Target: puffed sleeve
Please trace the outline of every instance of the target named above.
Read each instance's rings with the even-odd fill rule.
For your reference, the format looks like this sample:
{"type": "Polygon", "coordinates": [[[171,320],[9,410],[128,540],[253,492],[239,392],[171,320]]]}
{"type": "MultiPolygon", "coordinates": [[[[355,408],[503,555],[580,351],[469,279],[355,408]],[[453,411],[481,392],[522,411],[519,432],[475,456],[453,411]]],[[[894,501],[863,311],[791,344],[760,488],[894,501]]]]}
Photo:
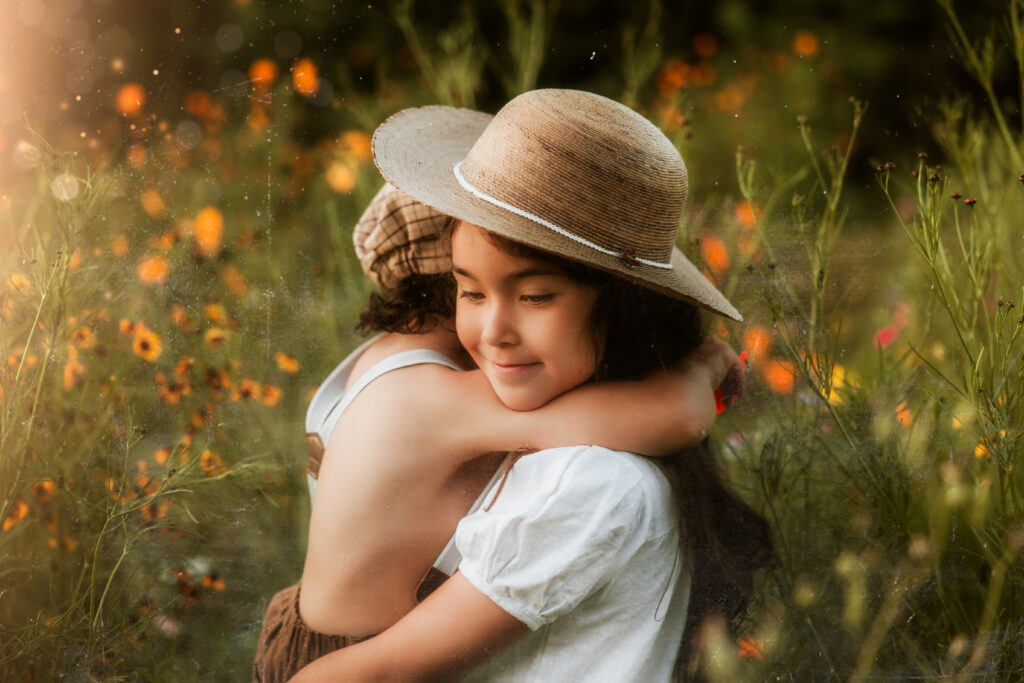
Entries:
{"type": "Polygon", "coordinates": [[[652,495],[637,456],[596,447],[578,447],[543,450],[519,459],[492,505],[461,520],[456,533],[456,544],[463,557],[459,569],[465,578],[500,607],[533,630],[565,614],[608,582],[647,538],[644,527],[651,527],[652,495]]]}

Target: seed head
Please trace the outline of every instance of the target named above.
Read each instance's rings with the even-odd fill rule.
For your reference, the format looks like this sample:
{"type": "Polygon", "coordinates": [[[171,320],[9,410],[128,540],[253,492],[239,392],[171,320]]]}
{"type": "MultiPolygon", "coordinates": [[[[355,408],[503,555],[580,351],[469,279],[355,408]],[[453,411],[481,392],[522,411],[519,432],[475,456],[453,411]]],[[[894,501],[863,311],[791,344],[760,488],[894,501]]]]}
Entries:
{"type": "Polygon", "coordinates": [[[973,197],[968,197],[964,199],[964,203],[968,206],[972,207],[977,203],[977,199],[976,198],[972,196],[973,197]]]}
{"type": "Polygon", "coordinates": [[[927,153],[925,152],[919,152],[917,156],[918,158],[923,160],[928,158],[927,157],[927,153]]]}
{"type": "Polygon", "coordinates": [[[880,174],[884,172],[885,170],[885,166],[879,164],[876,168],[876,172],[880,174]]]}
{"type": "Polygon", "coordinates": [[[961,193],[957,192],[953,191],[950,196],[955,200],[961,198],[961,193]]]}
{"type": "Polygon", "coordinates": [[[1024,184],[1024,174],[1022,174],[1018,176],[1018,180],[1023,184],[1024,184]]]}
{"type": "Polygon", "coordinates": [[[797,121],[799,125],[806,125],[808,122],[808,117],[805,115],[800,115],[797,117],[797,121]]]}
{"type": "Polygon", "coordinates": [[[916,178],[919,176],[919,172],[917,169],[913,169],[911,172],[912,176],[916,178]]]}
{"type": "Polygon", "coordinates": [[[938,182],[941,178],[940,177],[937,173],[933,173],[928,179],[930,183],[934,184],[938,182]]]}
{"type": "Polygon", "coordinates": [[[884,166],[886,170],[894,170],[896,167],[894,163],[890,161],[887,161],[884,166]]]}

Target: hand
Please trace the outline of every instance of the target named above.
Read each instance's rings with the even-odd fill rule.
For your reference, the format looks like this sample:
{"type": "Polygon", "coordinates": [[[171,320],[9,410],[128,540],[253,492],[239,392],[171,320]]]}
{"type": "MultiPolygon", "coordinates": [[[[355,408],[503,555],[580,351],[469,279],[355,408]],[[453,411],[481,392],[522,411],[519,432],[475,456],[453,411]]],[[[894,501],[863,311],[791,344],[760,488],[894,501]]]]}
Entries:
{"type": "Polygon", "coordinates": [[[702,366],[708,373],[711,384],[716,390],[716,397],[720,404],[720,409],[727,408],[745,392],[745,354],[740,356],[727,344],[718,338],[709,336],[705,338],[701,345],[688,359],[688,365],[702,366]]]}

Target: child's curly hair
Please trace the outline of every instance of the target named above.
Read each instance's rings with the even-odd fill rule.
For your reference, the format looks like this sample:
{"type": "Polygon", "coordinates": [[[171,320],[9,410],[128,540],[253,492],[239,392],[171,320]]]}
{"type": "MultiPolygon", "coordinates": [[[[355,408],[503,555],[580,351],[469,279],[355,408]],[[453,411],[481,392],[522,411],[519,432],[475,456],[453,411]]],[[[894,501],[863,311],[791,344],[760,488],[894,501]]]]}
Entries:
{"type": "Polygon", "coordinates": [[[356,329],[360,334],[368,335],[374,332],[393,332],[405,334],[419,334],[429,332],[440,322],[451,319],[454,315],[455,281],[450,273],[427,275],[416,274],[403,279],[393,291],[383,293],[373,292],[359,318],[356,329]]]}

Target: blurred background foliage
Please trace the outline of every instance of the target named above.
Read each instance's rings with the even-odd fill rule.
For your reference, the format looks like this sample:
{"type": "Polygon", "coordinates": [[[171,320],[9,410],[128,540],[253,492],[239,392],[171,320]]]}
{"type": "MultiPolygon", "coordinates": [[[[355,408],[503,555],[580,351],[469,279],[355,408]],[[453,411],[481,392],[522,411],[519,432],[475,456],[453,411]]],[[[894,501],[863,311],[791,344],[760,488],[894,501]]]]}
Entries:
{"type": "Polygon", "coordinates": [[[709,3],[555,0],[338,2],[5,0],[0,45],[0,680],[234,680],[247,676],[266,600],[301,574],[308,508],[303,479],[303,414],[311,391],[358,340],[351,330],[368,289],[350,248],[350,228],[381,181],[370,160],[369,134],[386,116],[404,107],[441,102],[491,111],[529,87],[582,87],[621,100],[648,116],[677,144],[690,170],[690,204],[680,244],[747,316],[744,324],[711,326],[750,356],[751,391],[716,427],[734,483],[772,522],[781,558],[737,639],[711,623],[705,628],[702,664],[711,679],[1019,678],[1024,671],[1021,464],[1022,391],[1022,255],[1024,5],[1018,0],[965,3],[759,2],[737,0],[709,3]]]}

